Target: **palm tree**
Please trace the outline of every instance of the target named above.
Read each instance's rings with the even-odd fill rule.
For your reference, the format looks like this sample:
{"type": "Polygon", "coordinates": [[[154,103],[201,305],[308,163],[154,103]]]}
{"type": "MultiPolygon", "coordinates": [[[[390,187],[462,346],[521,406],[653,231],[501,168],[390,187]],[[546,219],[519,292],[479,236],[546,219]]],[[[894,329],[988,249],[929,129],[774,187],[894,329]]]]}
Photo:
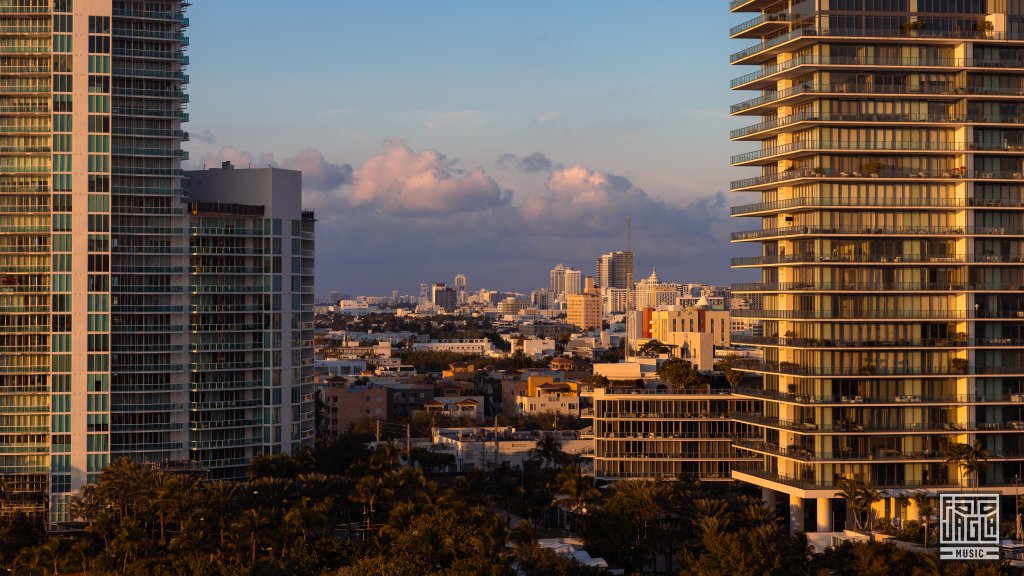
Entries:
{"type": "Polygon", "coordinates": [[[846,500],[850,511],[853,512],[854,529],[859,531],[862,527],[862,510],[858,504],[860,487],[858,482],[851,478],[843,478],[838,481],[836,486],[838,490],[837,496],[846,500]]]}
{"type": "Polygon", "coordinates": [[[894,501],[896,505],[896,514],[900,521],[899,522],[901,529],[906,519],[906,510],[911,501],[911,497],[907,494],[902,492],[894,496],[894,501]]]}
{"type": "Polygon", "coordinates": [[[966,451],[966,457],[961,465],[969,484],[971,484],[971,478],[974,478],[973,486],[976,492],[982,478],[988,472],[988,462],[989,454],[979,441],[975,441],[968,451],[966,451]]]}
{"type": "Polygon", "coordinates": [[[578,515],[582,514],[586,504],[595,501],[601,497],[601,491],[597,488],[593,477],[584,475],[578,463],[561,470],[556,478],[561,496],[557,499],[564,501],[570,501],[573,512],[578,515]]]}
{"type": "Polygon", "coordinates": [[[918,508],[920,517],[924,528],[924,547],[928,546],[929,522],[930,518],[935,511],[935,506],[925,490],[919,490],[913,494],[912,499],[918,508]]]}
{"type": "Polygon", "coordinates": [[[531,452],[531,456],[543,460],[545,468],[549,468],[551,463],[555,463],[561,460],[562,456],[561,444],[553,433],[542,433],[541,438],[537,441],[536,446],[531,452]]]}
{"type": "Polygon", "coordinates": [[[263,531],[270,523],[268,516],[264,511],[260,509],[251,508],[244,511],[232,526],[235,535],[239,541],[248,544],[249,550],[249,567],[254,566],[257,552],[257,544],[263,536],[263,531]]]}
{"type": "Polygon", "coordinates": [[[971,448],[969,445],[961,443],[951,443],[946,448],[944,455],[944,464],[952,468],[955,472],[962,491],[963,485],[961,481],[961,473],[964,463],[970,456],[971,448]]]}
{"type": "Polygon", "coordinates": [[[859,496],[861,503],[860,507],[864,509],[867,513],[867,528],[869,532],[873,532],[873,521],[874,513],[872,506],[877,502],[881,501],[882,497],[881,492],[866,482],[861,485],[859,496]]]}

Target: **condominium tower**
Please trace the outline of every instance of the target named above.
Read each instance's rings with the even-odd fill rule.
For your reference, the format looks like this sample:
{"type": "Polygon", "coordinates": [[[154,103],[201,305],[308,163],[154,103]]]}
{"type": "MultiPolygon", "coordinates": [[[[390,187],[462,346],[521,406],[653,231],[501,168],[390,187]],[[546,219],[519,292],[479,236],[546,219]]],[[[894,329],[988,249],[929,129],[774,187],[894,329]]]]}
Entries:
{"type": "MultiPolygon", "coordinates": [[[[175,0],[0,0],[0,215],[0,439],[0,475],[7,487],[7,502],[20,509],[49,509],[52,521],[66,518],[66,497],[90,481],[113,459],[123,456],[156,463],[182,462],[194,457],[191,432],[197,421],[190,414],[190,337],[189,218],[184,197],[182,168],[187,76],[185,1],[175,0]]],[[[269,437],[260,450],[289,450],[269,437]]],[[[232,426],[226,419],[214,421],[217,426],[232,426]]]]}
{"type": "Polygon", "coordinates": [[[1012,494],[1014,478],[1024,473],[1024,291],[1024,194],[1024,5],[1006,0],[935,1],[931,0],[732,0],[730,10],[755,16],[730,30],[733,38],[754,39],[757,43],[730,56],[733,64],[757,67],[731,83],[734,89],[759,91],[758,96],[732,106],[732,114],[753,119],[731,137],[757,149],[732,158],[733,165],[758,167],[761,174],[732,184],[733,191],[760,193],[760,202],[733,208],[733,215],[760,219],[759,230],[735,234],[733,240],[759,246],[760,255],[734,260],[734,267],[760,269],[761,281],[736,291],[763,296],[763,310],[735,310],[734,314],[763,320],[763,334],[745,340],[762,348],[764,362],[745,369],[763,376],[763,388],[741,389],[739,394],[765,400],[763,413],[735,413],[734,419],[762,426],[763,438],[736,445],[763,458],[761,466],[732,472],[735,477],[789,495],[794,527],[802,527],[805,514],[819,530],[830,529],[837,483],[844,477],[891,489],[946,489],[966,481],[958,469],[942,463],[947,445],[980,443],[990,454],[984,489],[1012,494]]]}

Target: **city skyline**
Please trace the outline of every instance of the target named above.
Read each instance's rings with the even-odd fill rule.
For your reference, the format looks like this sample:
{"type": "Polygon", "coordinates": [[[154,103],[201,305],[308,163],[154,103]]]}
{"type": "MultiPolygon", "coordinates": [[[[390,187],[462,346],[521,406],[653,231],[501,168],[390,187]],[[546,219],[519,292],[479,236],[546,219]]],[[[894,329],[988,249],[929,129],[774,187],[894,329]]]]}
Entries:
{"type": "Polygon", "coordinates": [[[229,158],[238,166],[269,164],[304,170],[310,206],[321,214],[318,230],[323,245],[345,248],[319,254],[318,286],[354,293],[414,292],[418,283],[470,272],[477,284],[523,291],[539,285],[554,261],[565,260],[586,271],[597,254],[626,249],[625,219],[632,215],[638,271],[657,266],[665,277],[691,278],[718,283],[751,280],[750,274],[728,270],[728,259],[747,252],[728,243],[728,234],[739,228],[728,218],[729,155],[743,149],[729,141],[721,126],[739,127],[720,103],[728,101],[729,67],[717,59],[692,59],[681,65],[676,56],[715,47],[727,54],[729,15],[715,6],[666,6],[650,2],[621,7],[608,3],[525,4],[512,8],[469,3],[442,11],[409,2],[363,5],[306,1],[321,13],[316,22],[303,22],[301,39],[271,10],[231,10],[231,3],[207,3],[191,8],[191,167],[211,166],[229,158]],[[695,16],[708,20],[707,28],[683,35],[671,24],[695,16]],[[232,39],[284,34],[272,51],[232,39]],[[337,35],[324,31],[342,21],[361,21],[360,29],[337,35]],[[263,82],[266,68],[281,72],[281,81],[263,82]],[[699,85],[686,80],[694,75],[705,79],[699,85]]]}

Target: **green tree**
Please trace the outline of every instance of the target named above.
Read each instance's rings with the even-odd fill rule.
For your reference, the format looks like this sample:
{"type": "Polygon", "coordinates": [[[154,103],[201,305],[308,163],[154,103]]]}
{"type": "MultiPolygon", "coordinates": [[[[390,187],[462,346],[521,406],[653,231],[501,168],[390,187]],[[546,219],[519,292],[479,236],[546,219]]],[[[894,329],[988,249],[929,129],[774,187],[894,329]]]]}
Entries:
{"type": "Polygon", "coordinates": [[[656,357],[662,354],[667,354],[671,352],[671,348],[658,340],[649,340],[640,346],[637,351],[637,355],[641,357],[656,357]]]}
{"type": "Polygon", "coordinates": [[[707,381],[699,372],[695,370],[690,362],[682,359],[670,359],[661,363],[656,372],[657,376],[670,384],[675,388],[679,389],[696,388],[708,385],[707,381]]]}
{"type": "Polygon", "coordinates": [[[543,460],[545,468],[549,468],[552,464],[556,464],[561,462],[564,456],[561,448],[561,444],[557,438],[553,433],[542,433],[535,446],[531,451],[531,458],[543,460]]]}
{"type": "Polygon", "coordinates": [[[730,386],[734,387],[739,385],[743,377],[743,372],[736,369],[741,364],[741,359],[736,353],[728,353],[715,363],[715,369],[721,372],[730,386]]]}

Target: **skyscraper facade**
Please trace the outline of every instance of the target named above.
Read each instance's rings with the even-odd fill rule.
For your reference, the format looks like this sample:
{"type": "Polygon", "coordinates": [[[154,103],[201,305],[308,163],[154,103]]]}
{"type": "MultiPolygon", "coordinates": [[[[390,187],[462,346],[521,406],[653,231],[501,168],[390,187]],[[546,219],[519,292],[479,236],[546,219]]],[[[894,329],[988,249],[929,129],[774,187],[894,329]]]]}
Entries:
{"type": "Polygon", "coordinates": [[[580,294],[583,290],[583,279],[582,272],[569,267],[564,272],[564,294],[568,295],[575,294],[580,294]]]}
{"type": "Polygon", "coordinates": [[[733,131],[732,138],[758,149],[733,157],[733,165],[757,167],[761,174],[731,184],[734,191],[759,193],[760,201],[733,208],[733,215],[759,219],[759,229],[734,235],[733,240],[758,246],[760,255],[734,260],[735,267],[760,269],[761,282],[738,287],[740,295],[763,298],[763,310],[734,310],[736,315],[763,320],[763,334],[744,338],[763,349],[763,362],[745,369],[763,376],[763,388],[740,389],[740,395],[766,400],[763,413],[736,413],[735,419],[762,426],[763,438],[738,445],[763,458],[760,467],[733,472],[735,477],[788,493],[799,528],[805,515],[827,530],[838,481],[851,479],[893,489],[954,487],[966,481],[958,469],[943,462],[949,445],[977,443],[991,455],[984,489],[1011,493],[1015,476],[1024,474],[1024,342],[1021,333],[1024,323],[1024,222],[1022,218],[1024,153],[1024,7],[1018,2],[975,0],[965,2],[828,0],[787,1],[733,0],[731,11],[755,13],[755,17],[731,29],[732,37],[758,40],[730,57],[733,63],[757,68],[732,82],[733,89],[760,91],[756,97],[732,106],[733,115],[753,117],[749,126],[733,131]]]}
{"type": "MultiPolygon", "coordinates": [[[[190,442],[190,342],[189,215],[185,209],[182,168],[186,96],[185,1],[173,0],[3,0],[0,6],[0,139],[0,252],[0,466],[11,508],[49,511],[51,520],[66,519],[66,497],[92,480],[113,459],[123,456],[155,463],[183,462],[194,456],[190,442]]],[[[283,449],[270,441],[262,444],[272,451],[283,449]]]]}
{"type": "Polygon", "coordinates": [[[609,288],[632,289],[634,284],[634,270],[633,253],[629,251],[618,251],[601,255],[596,262],[596,268],[595,283],[602,288],[609,288]]]}
{"type": "Polygon", "coordinates": [[[566,268],[563,264],[559,264],[549,272],[549,290],[557,297],[558,297],[566,293],[566,268]]]}
{"type": "Polygon", "coordinates": [[[466,304],[468,285],[468,280],[466,274],[457,274],[454,279],[454,288],[456,292],[458,305],[466,304]]]}

